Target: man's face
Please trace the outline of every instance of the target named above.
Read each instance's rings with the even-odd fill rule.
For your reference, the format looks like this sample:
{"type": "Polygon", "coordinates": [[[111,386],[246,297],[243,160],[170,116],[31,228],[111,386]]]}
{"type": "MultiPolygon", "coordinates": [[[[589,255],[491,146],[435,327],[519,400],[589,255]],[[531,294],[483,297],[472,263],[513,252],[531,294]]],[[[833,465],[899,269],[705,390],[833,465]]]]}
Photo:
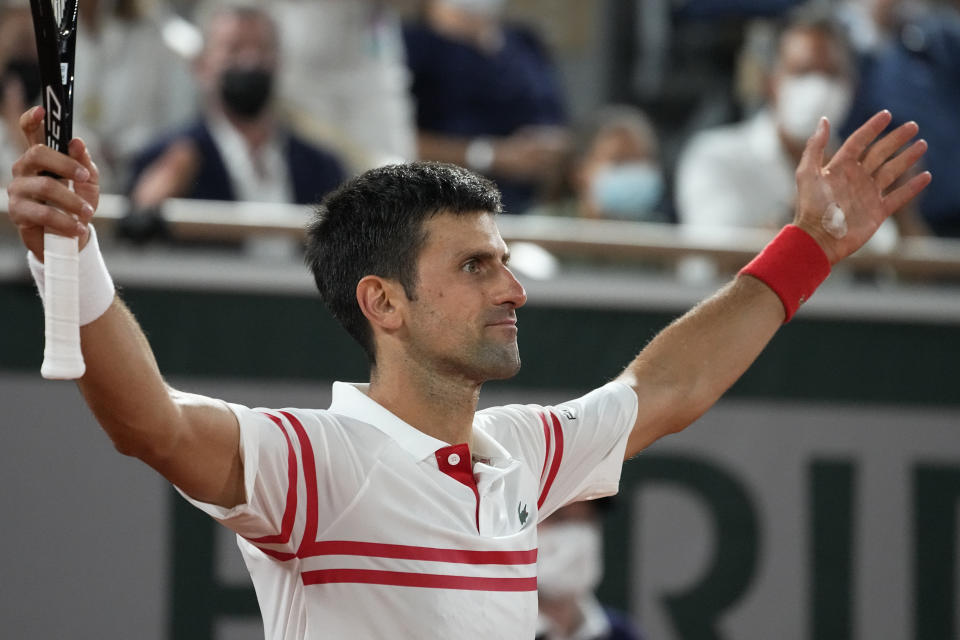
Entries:
{"type": "Polygon", "coordinates": [[[796,28],[786,32],[781,39],[778,64],[772,80],[771,94],[780,131],[790,139],[801,142],[813,133],[821,116],[825,116],[835,125],[839,125],[846,115],[852,100],[853,88],[850,74],[851,64],[845,48],[830,32],[814,28],[796,28]]]}
{"type": "Polygon", "coordinates": [[[253,68],[273,71],[277,68],[278,58],[276,35],[273,25],[264,17],[255,15],[239,15],[224,13],[214,18],[209,26],[204,50],[199,62],[198,73],[202,82],[209,88],[215,87],[221,74],[229,68],[253,68]]]}
{"type": "Polygon", "coordinates": [[[418,259],[418,279],[415,299],[408,302],[405,328],[410,356],[428,364],[441,375],[459,377],[478,383],[511,377],[519,370],[520,362],[517,341],[516,309],[526,302],[526,292],[507,267],[508,253],[491,213],[460,215],[440,214],[424,222],[426,240],[418,259]]]}
{"type": "Polygon", "coordinates": [[[813,73],[819,73],[837,78],[844,78],[849,74],[850,64],[846,51],[835,38],[823,31],[815,29],[796,29],[785,32],[780,45],[779,60],[777,75],[803,75],[813,73]]]}

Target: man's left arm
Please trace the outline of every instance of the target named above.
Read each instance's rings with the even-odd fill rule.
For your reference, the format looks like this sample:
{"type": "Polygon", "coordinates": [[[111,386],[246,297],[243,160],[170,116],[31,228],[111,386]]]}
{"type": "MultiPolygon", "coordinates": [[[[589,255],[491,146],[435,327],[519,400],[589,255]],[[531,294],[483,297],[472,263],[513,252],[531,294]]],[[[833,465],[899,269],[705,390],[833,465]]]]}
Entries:
{"type": "Polygon", "coordinates": [[[893,186],[924,154],[927,144],[921,139],[902,149],[919,131],[912,121],[879,138],[892,119],[888,111],[879,112],[853,133],[827,163],[823,154],[829,137],[829,125],[824,119],[808,142],[796,172],[798,194],[793,228],[785,229],[760,257],[730,283],[666,328],[629,364],[618,380],[631,386],[638,395],[639,410],[624,456],[630,458],[659,438],[680,431],[701,416],[743,374],[803,298],[789,299],[798,289],[796,280],[810,277],[796,262],[808,259],[820,260],[826,270],[861,247],[886,218],[906,204],[928,185],[932,176],[924,171],[898,186],[893,186]]]}

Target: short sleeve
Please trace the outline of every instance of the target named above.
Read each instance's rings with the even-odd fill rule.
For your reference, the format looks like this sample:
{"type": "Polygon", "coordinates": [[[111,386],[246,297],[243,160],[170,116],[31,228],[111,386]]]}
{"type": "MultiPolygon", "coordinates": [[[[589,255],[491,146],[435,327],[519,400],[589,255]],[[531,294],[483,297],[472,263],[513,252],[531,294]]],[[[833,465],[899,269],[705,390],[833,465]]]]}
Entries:
{"type": "Polygon", "coordinates": [[[615,494],[618,488],[627,441],[636,420],[638,408],[637,396],[631,387],[615,380],[577,399],[554,406],[516,405],[485,410],[485,428],[530,465],[532,471],[539,476],[538,515],[541,520],[563,505],[579,500],[596,498],[615,494]]]}
{"type": "Polygon", "coordinates": [[[240,451],[243,462],[245,502],[232,508],[226,508],[196,500],[177,489],[189,502],[241,536],[260,546],[265,552],[278,551],[280,556],[285,552],[295,551],[294,530],[301,501],[297,499],[302,491],[298,477],[301,453],[297,435],[289,418],[280,412],[250,409],[241,405],[229,404],[240,425],[240,451]]]}

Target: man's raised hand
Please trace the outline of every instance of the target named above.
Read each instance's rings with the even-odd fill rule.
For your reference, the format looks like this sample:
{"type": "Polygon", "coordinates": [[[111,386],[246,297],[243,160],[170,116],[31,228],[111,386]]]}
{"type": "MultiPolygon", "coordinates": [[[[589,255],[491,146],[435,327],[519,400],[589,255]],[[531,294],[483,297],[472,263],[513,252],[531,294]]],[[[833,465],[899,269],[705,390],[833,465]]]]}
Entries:
{"type": "Polygon", "coordinates": [[[17,227],[24,245],[39,259],[43,260],[43,233],[46,228],[62,235],[79,237],[81,249],[89,238],[87,224],[93,216],[99,201],[99,173],[84,143],[74,138],[69,145],[69,155],[62,154],[44,145],[43,107],[34,107],[20,117],[20,127],[30,146],[13,166],[13,180],[8,187],[10,218],[17,227]],[[45,171],[74,181],[74,191],[70,190],[65,182],[45,175],[45,171]]]}
{"type": "Polygon", "coordinates": [[[922,138],[903,148],[918,133],[918,126],[912,121],[877,139],[893,118],[888,111],[881,111],[872,117],[846,140],[826,164],[824,154],[829,137],[829,124],[825,118],[821,120],[817,130],[809,140],[796,172],[798,195],[794,223],[815,238],[833,264],[845,258],[866,243],[883,221],[919,194],[931,181],[930,172],[923,172],[892,188],[895,183],[912,169],[927,150],[927,144],[922,138]],[[829,230],[830,208],[834,204],[843,212],[846,227],[844,231],[829,230]]]}

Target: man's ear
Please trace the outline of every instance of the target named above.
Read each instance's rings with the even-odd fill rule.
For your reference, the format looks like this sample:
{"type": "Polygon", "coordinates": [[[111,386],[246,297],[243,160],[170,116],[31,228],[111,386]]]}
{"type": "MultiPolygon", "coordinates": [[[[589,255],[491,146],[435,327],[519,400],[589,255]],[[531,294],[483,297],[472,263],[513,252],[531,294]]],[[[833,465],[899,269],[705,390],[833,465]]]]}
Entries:
{"type": "Polygon", "coordinates": [[[373,327],[379,327],[384,330],[392,331],[401,327],[403,323],[402,307],[407,300],[403,287],[396,281],[373,275],[368,275],[361,279],[357,286],[356,295],[361,311],[373,327]]]}

